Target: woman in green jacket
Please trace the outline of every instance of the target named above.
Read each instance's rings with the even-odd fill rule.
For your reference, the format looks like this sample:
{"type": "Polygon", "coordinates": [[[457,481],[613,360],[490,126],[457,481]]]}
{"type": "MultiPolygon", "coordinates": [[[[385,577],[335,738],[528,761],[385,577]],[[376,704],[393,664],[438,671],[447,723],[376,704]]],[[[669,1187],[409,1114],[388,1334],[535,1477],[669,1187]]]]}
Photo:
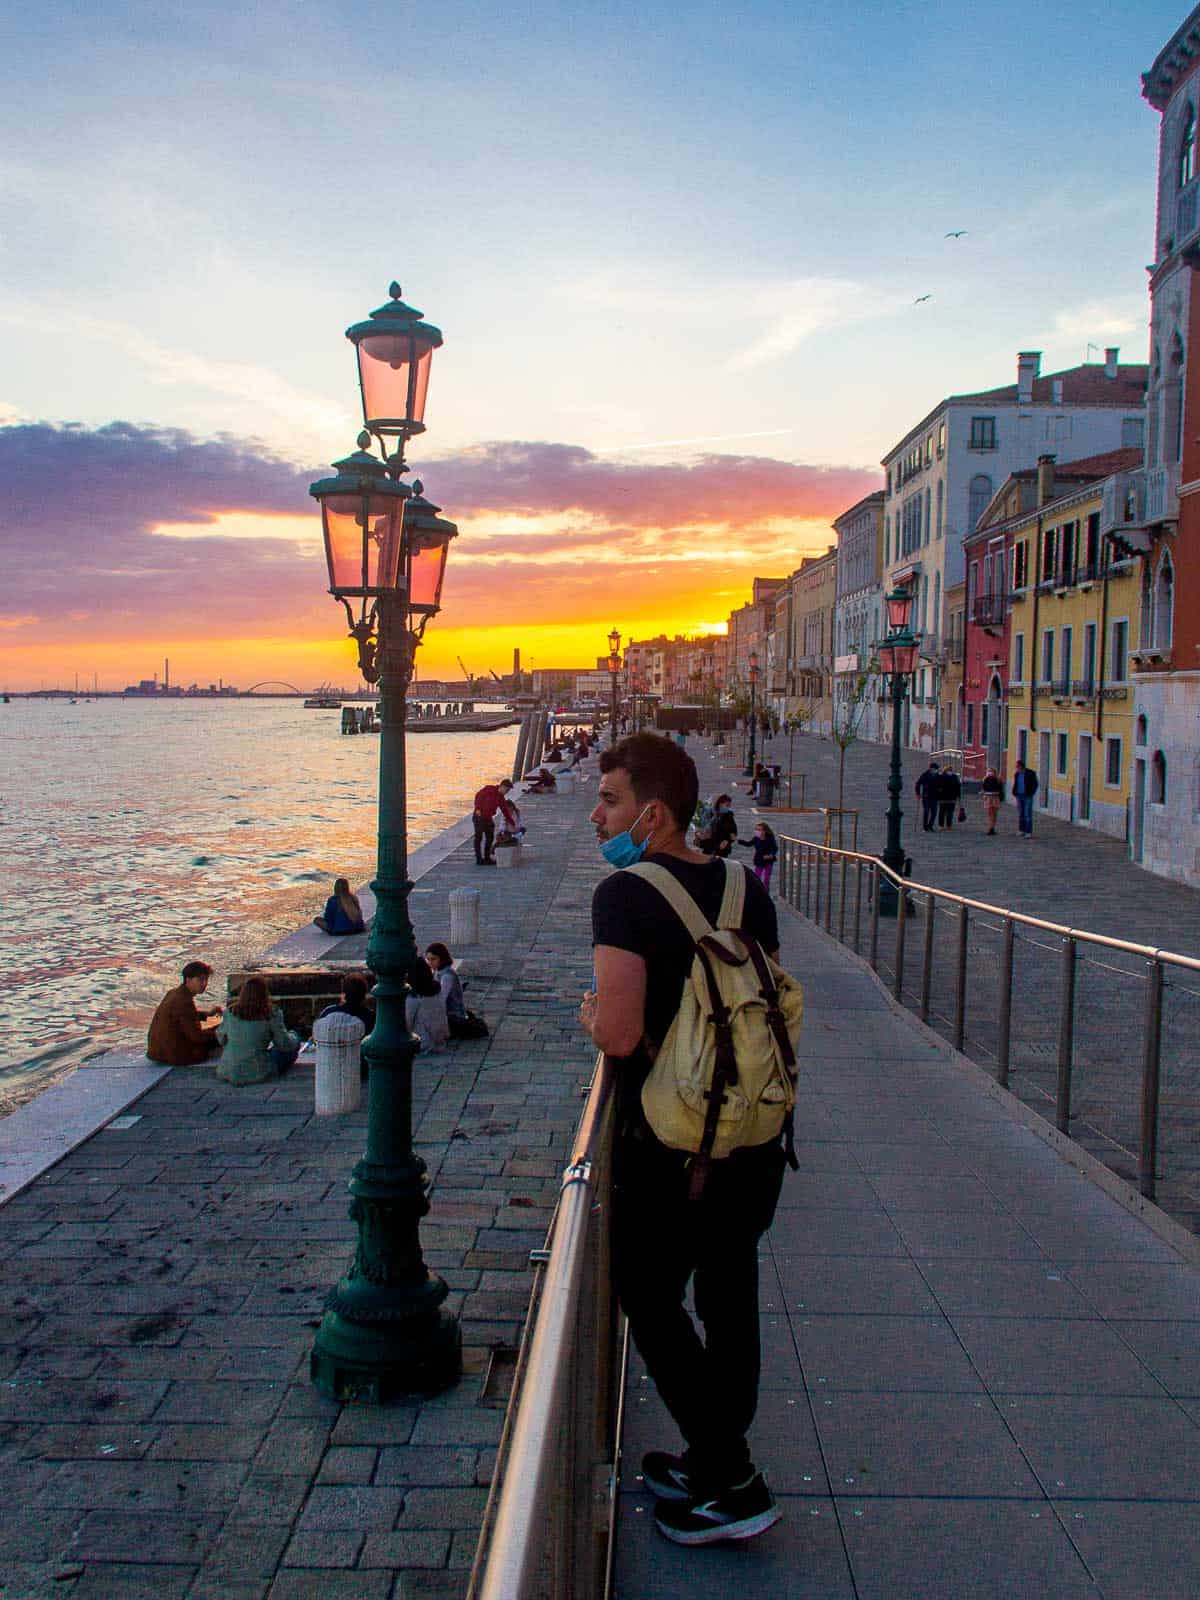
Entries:
{"type": "Polygon", "coordinates": [[[265,981],[252,976],[244,982],[234,1003],[227,1011],[217,1030],[217,1037],[223,1048],[216,1067],[217,1076],[235,1085],[260,1083],[278,1077],[294,1063],[300,1048],[300,1038],[285,1027],[281,1010],[273,1005],[265,981]]]}

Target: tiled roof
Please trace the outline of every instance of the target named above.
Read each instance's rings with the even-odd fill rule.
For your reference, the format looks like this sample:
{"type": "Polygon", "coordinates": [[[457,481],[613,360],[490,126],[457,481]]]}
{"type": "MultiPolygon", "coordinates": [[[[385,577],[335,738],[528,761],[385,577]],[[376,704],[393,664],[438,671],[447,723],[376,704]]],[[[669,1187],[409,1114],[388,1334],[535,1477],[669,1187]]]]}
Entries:
{"type": "MultiPolygon", "coordinates": [[[[1067,463],[1055,463],[1054,474],[1056,483],[1068,481],[1090,481],[1107,477],[1118,472],[1133,470],[1142,464],[1143,454],[1140,447],[1127,447],[1113,450],[1067,463]]],[[[1010,479],[1020,481],[1031,481],[1036,479],[1038,469],[1034,468],[1016,470],[1010,475],[1010,479]]]]}

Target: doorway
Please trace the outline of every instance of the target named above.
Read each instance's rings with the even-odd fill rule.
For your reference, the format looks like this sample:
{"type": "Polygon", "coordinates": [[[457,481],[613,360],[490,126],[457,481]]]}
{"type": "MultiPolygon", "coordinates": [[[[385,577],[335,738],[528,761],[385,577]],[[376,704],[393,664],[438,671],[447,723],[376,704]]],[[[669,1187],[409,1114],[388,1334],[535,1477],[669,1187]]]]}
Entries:
{"type": "Polygon", "coordinates": [[[1077,778],[1077,804],[1076,809],[1078,820],[1085,822],[1090,821],[1090,794],[1092,783],[1092,750],[1093,742],[1091,736],[1081,735],[1079,739],[1079,748],[1077,778]]]}
{"type": "Polygon", "coordinates": [[[1038,793],[1039,807],[1043,809],[1048,808],[1050,795],[1051,751],[1051,737],[1049,731],[1041,731],[1039,735],[1039,786],[1038,793]]]}
{"type": "Polygon", "coordinates": [[[1147,770],[1144,758],[1138,758],[1135,762],[1133,794],[1133,826],[1132,859],[1139,864],[1143,861],[1147,770]]]}
{"type": "Polygon", "coordinates": [[[987,764],[999,773],[1001,769],[1003,742],[1003,725],[1001,713],[1001,689],[999,678],[993,674],[989,691],[987,733],[987,764]]]}

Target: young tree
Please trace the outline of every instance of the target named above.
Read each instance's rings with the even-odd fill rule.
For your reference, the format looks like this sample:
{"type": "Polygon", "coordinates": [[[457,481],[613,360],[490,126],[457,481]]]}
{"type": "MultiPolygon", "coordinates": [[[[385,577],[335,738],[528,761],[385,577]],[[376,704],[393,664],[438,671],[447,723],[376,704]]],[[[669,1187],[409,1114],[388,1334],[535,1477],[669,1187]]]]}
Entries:
{"type": "Polygon", "coordinates": [[[838,771],[837,826],[838,848],[843,848],[844,775],[846,752],[858,740],[866,709],[872,697],[874,684],[879,672],[879,662],[872,658],[856,675],[841,698],[834,697],[831,727],[832,738],[838,748],[838,771]]]}

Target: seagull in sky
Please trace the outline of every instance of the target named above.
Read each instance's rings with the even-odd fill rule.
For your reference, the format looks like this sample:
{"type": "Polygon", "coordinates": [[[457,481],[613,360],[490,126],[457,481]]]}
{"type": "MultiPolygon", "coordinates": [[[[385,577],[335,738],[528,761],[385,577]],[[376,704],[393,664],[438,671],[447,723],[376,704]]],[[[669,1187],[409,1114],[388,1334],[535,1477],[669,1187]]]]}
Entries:
{"type": "Polygon", "coordinates": [[[913,303],[918,304],[931,300],[933,298],[932,294],[926,294],[916,298],[913,303]]]}
{"type": "Polygon", "coordinates": [[[959,238],[965,236],[968,232],[968,230],[961,230],[949,231],[943,236],[946,238],[959,238]]]}

